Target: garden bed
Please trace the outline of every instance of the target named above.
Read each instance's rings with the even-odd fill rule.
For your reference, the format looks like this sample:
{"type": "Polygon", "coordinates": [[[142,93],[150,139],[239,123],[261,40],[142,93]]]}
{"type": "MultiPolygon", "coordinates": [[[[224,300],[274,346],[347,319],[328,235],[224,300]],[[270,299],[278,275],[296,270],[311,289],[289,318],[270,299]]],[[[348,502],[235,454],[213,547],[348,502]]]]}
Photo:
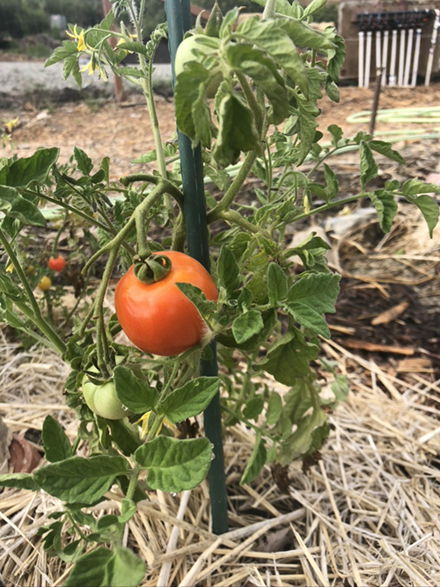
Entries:
{"type": "MultiPolygon", "coordinates": [[[[351,385],[348,400],[329,416],[331,434],[316,461],[290,465],[287,478],[266,467],[254,483],[240,487],[239,482],[254,442],[251,430],[237,426],[226,435],[225,450],[230,532],[220,537],[211,534],[207,484],[178,495],[152,493],[149,501],[142,502],[135,517],[129,522],[124,541],[149,564],[142,586],[189,585],[386,585],[393,586],[436,585],[440,583],[439,506],[440,397],[438,339],[439,265],[440,261],[438,228],[430,241],[423,220],[401,204],[394,228],[386,237],[378,231],[377,221],[365,214],[360,223],[340,229],[340,218],[348,218],[354,209],[309,223],[304,229],[320,231],[332,244],[330,262],[344,276],[336,314],[329,317],[333,340],[323,343],[323,358],[336,361],[351,385]]],[[[103,156],[110,154],[113,177],[139,169],[131,160],[149,149],[151,140],[143,108],[134,99],[120,107],[101,101],[98,105],[72,104],[40,110],[30,103],[23,111],[0,112],[3,121],[19,117],[9,145],[5,145],[0,156],[30,153],[39,146],[60,146],[66,162],[75,144],[82,147],[97,164],[103,156]]],[[[77,422],[72,411],[65,407],[62,394],[66,369],[58,357],[43,349],[26,349],[4,328],[0,340],[0,413],[11,430],[37,443],[43,420],[49,414],[57,418],[70,438],[75,437],[77,422]]],[[[54,497],[6,488],[1,494],[0,569],[5,585],[61,585],[72,564],[48,557],[37,534],[61,505],[54,497]]],[[[392,177],[425,179],[436,170],[440,153],[437,143],[408,138],[401,144],[408,166],[388,162],[378,181],[392,177]]],[[[320,124],[323,131],[330,123],[341,124],[350,135],[367,128],[367,124],[348,125],[345,116],[370,107],[371,92],[354,88],[341,88],[341,106],[332,111],[325,101],[320,124]]],[[[424,90],[386,89],[381,105],[424,105],[440,93],[436,85],[427,95],[424,90]]],[[[331,162],[345,196],[353,185],[354,153],[347,153],[331,162]]],[[[165,120],[164,139],[173,139],[172,102],[158,97],[159,119],[165,120]]],[[[113,488],[104,504],[92,508],[96,516],[119,511],[121,495],[113,488]]],[[[252,184],[241,197],[252,199],[252,184]]]]}

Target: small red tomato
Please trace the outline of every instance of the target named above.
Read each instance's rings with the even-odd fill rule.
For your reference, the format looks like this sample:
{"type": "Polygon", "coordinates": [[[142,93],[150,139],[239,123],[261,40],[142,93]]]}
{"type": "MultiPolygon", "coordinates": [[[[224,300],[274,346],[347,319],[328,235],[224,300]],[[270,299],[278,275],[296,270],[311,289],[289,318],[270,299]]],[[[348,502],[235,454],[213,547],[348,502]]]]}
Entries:
{"type": "Polygon", "coordinates": [[[63,270],[65,266],[65,261],[63,257],[62,256],[54,257],[51,256],[48,261],[48,268],[54,271],[59,272],[63,270]]]}
{"type": "Polygon", "coordinates": [[[148,353],[163,356],[170,356],[182,353],[201,341],[205,333],[205,325],[194,305],[189,300],[177,287],[176,283],[189,283],[199,288],[209,300],[217,301],[218,291],[209,273],[198,261],[183,253],[172,251],[159,253],[171,260],[171,270],[162,280],[149,284],[144,283],[135,276],[132,266],[119,281],[115,290],[115,307],[118,320],[123,330],[132,343],[141,350],[148,353]]]}

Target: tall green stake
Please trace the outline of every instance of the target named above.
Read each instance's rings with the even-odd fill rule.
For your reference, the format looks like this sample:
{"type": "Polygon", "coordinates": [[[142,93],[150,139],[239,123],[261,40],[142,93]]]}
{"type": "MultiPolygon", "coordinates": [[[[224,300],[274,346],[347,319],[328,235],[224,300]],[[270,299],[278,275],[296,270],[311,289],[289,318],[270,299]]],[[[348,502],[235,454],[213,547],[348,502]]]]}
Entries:
{"type": "MultiPolygon", "coordinates": [[[[178,131],[178,140],[184,200],[183,210],[186,224],[188,252],[209,270],[209,259],[208,232],[206,218],[206,206],[204,193],[203,170],[200,148],[192,149],[190,139],[178,131]]],[[[212,529],[215,534],[220,534],[228,531],[226,492],[221,424],[220,399],[218,393],[204,412],[204,424],[206,437],[212,442],[214,457],[208,475],[212,522],[212,529]]],[[[165,0],[165,9],[168,27],[169,49],[174,73],[174,60],[177,48],[181,41],[185,32],[191,28],[190,5],[188,0],[165,0]]],[[[217,376],[217,365],[215,343],[211,343],[212,360],[201,360],[200,371],[202,376],[217,376]]]]}

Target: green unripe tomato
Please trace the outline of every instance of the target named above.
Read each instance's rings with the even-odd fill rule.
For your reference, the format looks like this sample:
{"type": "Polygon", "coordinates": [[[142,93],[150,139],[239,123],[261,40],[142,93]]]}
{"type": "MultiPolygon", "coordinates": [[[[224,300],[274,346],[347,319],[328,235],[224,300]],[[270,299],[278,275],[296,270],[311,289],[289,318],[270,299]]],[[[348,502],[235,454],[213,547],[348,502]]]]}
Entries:
{"type": "MultiPolygon", "coordinates": [[[[82,382],[82,390],[85,401],[90,410],[98,416],[111,420],[118,420],[131,415],[130,411],[122,405],[116,394],[115,386],[112,380],[101,385],[97,385],[92,382],[87,375],[84,375],[82,382]]],[[[96,371],[93,367],[90,371],[96,371]]]]}
{"type": "MultiPolygon", "coordinates": [[[[202,34],[198,34],[185,38],[180,44],[176,52],[174,68],[176,77],[183,71],[185,64],[193,61],[203,63],[207,57],[209,57],[219,49],[219,40],[202,34]]],[[[207,86],[207,98],[213,98],[223,78],[222,74],[218,71],[210,80],[207,86]]]]}

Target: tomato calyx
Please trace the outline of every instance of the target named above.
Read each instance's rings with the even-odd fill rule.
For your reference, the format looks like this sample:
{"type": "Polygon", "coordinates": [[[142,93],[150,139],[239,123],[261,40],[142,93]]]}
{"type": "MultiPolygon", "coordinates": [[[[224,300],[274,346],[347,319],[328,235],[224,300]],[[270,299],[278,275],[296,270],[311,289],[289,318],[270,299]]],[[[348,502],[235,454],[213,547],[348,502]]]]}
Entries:
{"type": "Polygon", "coordinates": [[[151,255],[144,259],[139,257],[134,260],[134,273],[137,279],[146,284],[149,285],[159,281],[165,278],[171,270],[171,261],[166,255],[155,254],[157,255],[151,255]]]}

